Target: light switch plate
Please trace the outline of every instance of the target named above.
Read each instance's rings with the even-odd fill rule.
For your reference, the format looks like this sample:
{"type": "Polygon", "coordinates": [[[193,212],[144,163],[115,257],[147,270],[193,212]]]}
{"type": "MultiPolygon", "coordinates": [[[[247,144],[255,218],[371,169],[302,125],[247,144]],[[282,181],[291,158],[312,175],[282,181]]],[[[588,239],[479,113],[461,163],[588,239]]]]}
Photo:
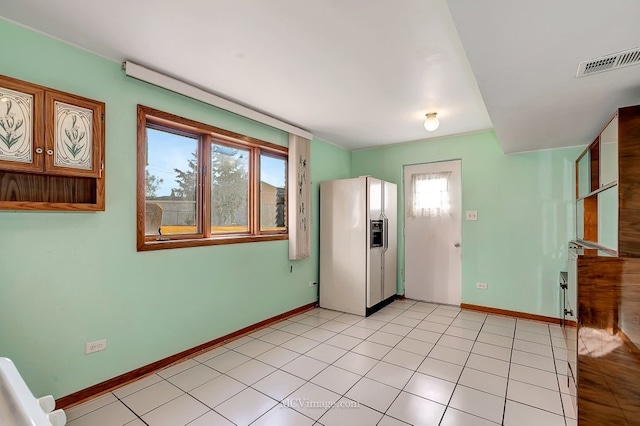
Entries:
{"type": "Polygon", "coordinates": [[[477,221],[478,219],[478,215],[477,211],[473,210],[469,211],[466,211],[466,220],[469,221],[477,221]]]}

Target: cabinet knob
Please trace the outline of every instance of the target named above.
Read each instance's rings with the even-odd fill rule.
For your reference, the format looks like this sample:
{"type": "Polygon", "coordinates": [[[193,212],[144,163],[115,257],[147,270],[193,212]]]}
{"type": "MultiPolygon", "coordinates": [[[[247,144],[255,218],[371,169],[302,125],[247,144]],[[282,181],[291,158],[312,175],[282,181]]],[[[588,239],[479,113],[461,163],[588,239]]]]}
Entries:
{"type": "Polygon", "coordinates": [[[35,151],[37,154],[41,154],[43,153],[43,149],[41,148],[36,148],[35,151]]]}
{"type": "Polygon", "coordinates": [[[48,151],[47,149],[47,155],[53,155],[53,150],[49,149],[48,151]]]}

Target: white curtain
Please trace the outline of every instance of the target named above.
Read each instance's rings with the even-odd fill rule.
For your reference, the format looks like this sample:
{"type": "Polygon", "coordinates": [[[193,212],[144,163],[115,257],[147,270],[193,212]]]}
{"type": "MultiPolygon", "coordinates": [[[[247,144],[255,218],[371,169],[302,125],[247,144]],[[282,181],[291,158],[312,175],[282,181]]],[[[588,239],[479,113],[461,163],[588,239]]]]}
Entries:
{"type": "Polygon", "coordinates": [[[449,216],[451,208],[449,190],[449,181],[451,172],[442,172],[440,173],[416,174],[411,174],[411,193],[408,201],[407,210],[411,217],[440,217],[449,216]]]}
{"type": "Polygon", "coordinates": [[[310,195],[310,140],[290,133],[289,138],[288,177],[288,198],[287,202],[288,210],[289,260],[298,260],[310,257],[310,222],[311,218],[310,195]]]}

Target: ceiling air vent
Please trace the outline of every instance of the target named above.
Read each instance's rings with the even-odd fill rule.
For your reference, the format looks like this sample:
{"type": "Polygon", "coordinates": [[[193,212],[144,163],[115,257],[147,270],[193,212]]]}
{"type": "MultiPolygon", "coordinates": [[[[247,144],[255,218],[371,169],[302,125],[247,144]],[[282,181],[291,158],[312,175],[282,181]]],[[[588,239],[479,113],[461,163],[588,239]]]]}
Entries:
{"type": "Polygon", "coordinates": [[[597,73],[633,65],[640,64],[640,48],[629,50],[585,61],[579,64],[577,73],[577,77],[581,77],[597,73]]]}

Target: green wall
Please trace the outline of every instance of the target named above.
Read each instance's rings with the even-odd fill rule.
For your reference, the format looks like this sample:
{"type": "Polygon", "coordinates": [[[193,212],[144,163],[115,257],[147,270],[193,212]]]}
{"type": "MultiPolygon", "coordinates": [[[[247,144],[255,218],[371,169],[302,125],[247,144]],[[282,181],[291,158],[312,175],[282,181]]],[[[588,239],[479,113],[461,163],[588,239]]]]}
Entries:
{"type": "Polygon", "coordinates": [[[126,77],[120,65],[4,21],[0,21],[0,56],[0,74],[5,75],[106,102],[106,212],[91,213],[21,212],[0,211],[0,355],[13,359],[35,396],[50,394],[60,397],[318,299],[316,290],[307,284],[318,279],[318,181],[348,177],[351,173],[351,153],[319,140],[312,141],[313,218],[312,254],[309,260],[293,262],[288,261],[288,241],[278,241],[170,250],[138,253],[135,248],[136,190],[136,107],[138,103],[285,146],[288,140],[286,133],[126,77]],[[85,342],[108,338],[108,350],[90,355],[84,355],[85,342]]]}
{"type": "Polygon", "coordinates": [[[354,176],[367,174],[399,184],[398,265],[398,293],[403,295],[404,239],[402,234],[404,211],[404,197],[402,193],[402,173],[404,165],[456,159],[462,159],[462,210],[478,210],[478,222],[462,222],[462,303],[473,304],[555,317],[559,316],[559,297],[558,279],[559,271],[566,269],[566,253],[568,241],[575,237],[573,193],[572,186],[575,160],[583,148],[573,148],[506,155],[502,153],[493,131],[442,138],[352,152],[352,171],[354,176]],[[476,290],[476,282],[488,282],[488,290],[476,290]]]}

